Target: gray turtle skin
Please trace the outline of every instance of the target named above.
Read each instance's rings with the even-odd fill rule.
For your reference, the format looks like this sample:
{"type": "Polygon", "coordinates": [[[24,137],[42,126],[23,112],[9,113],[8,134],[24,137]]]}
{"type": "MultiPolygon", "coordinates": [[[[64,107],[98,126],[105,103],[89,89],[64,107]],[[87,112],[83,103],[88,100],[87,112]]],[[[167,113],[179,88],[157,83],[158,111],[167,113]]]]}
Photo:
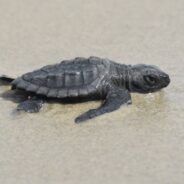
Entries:
{"type": "Polygon", "coordinates": [[[32,97],[18,105],[17,110],[23,110],[27,112],[39,112],[44,101],[43,97],[50,98],[54,98],[63,100],[67,99],[71,102],[76,100],[80,101],[84,100],[103,100],[102,105],[98,108],[89,110],[75,119],[76,123],[82,122],[100,115],[117,110],[124,104],[131,104],[131,99],[130,92],[148,93],[157,91],[167,86],[170,82],[169,76],[157,67],[152,65],[148,65],[140,64],[131,66],[117,63],[108,59],[93,57],[86,58],[78,57],[72,60],[65,60],[58,64],[46,66],[40,69],[23,75],[15,79],[4,76],[0,77],[0,79],[9,82],[12,86],[12,90],[17,89],[25,90],[34,94],[32,97]]]}

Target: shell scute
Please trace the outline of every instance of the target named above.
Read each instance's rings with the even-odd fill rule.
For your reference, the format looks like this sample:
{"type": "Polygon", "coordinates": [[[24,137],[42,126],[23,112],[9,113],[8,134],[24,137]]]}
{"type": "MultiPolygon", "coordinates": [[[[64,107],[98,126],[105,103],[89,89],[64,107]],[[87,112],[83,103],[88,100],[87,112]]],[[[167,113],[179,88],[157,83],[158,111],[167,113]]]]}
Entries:
{"type": "Polygon", "coordinates": [[[43,86],[39,88],[36,92],[38,94],[43,95],[47,95],[49,90],[47,87],[43,87],[43,86]]]}
{"type": "Polygon", "coordinates": [[[16,87],[20,88],[50,97],[64,98],[67,97],[73,97],[89,95],[92,93],[94,93],[103,78],[108,75],[109,67],[109,63],[102,60],[96,57],[91,57],[89,58],[76,58],[73,60],[68,60],[64,61],[59,64],[51,65],[43,67],[41,69],[31,72],[25,74],[21,77],[15,80],[12,84],[16,87]]]}

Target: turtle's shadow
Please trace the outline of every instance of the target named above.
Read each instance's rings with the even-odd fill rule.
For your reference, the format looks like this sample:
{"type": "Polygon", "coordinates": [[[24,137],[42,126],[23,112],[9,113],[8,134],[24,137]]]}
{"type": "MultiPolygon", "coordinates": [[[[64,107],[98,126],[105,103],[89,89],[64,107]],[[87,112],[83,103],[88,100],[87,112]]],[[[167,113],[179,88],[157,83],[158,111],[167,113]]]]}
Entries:
{"type": "Polygon", "coordinates": [[[24,91],[13,90],[10,90],[6,91],[0,94],[0,97],[4,99],[4,100],[11,101],[15,103],[20,103],[28,99],[29,93],[27,93],[24,91]]]}
{"type": "MultiPolygon", "coordinates": [[[[22,91],[13,90],[9,89],[10,90],[6,90],[5,92],[0,93],[0,97],[4,99],[5,100],[11,101],[17,103],[19,103],[27,99],[28,95],[28,94],[22,91]]],[[[7,88],[7,86],[10,86],[10,82],[4,80],[0,80],[0,87],[4,87],[7,88]]]]}
{"type": "Polygon", "coordinates": [[[0,86],[9,86],[10,84],[10,82],[2,80],[0,80],[0,86]]]}
{"type": "Polygon", "coordinates": [[[46,102],[50,104],[56,103],[65,104],[70,104],[83,103],[88,101],[92,101],[101,100],[93,97],[89,98],[71,98],[60,99],[56,98],[48,98],[44,96],[40,95],[36,95],[33,93],[22,90],[18,90],[14,89],[16,90],[8,90],[0,94],[0,97],[4,99],[4,100],[11,101],[15,103],[20,103],[26,100],[30,97],[35,97],[35,95],[38,99],[42,99],[46,102]]]}

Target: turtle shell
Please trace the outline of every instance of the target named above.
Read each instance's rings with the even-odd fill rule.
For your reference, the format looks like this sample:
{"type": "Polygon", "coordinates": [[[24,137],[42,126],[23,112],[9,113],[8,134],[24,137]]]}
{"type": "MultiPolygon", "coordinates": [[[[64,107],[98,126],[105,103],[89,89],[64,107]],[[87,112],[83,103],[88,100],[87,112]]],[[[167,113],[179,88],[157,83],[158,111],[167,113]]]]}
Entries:
{"type": "Polygon", "coordinates": [[[17,88],[36,93],[36,94],[43,95],[49,97],[59,98],[74,97],[86,96],[95,93],[99,86],[101,82],[108,74],[110,66],[110,62],[108,60],[102,59],[95,57],[88,58],[76,58],[72,60],[66,60],[58,64],[53,65],[49,65],[42,68],[29,73],[27,73],[16,79],[12,83],[13,86],[17,88]]]}

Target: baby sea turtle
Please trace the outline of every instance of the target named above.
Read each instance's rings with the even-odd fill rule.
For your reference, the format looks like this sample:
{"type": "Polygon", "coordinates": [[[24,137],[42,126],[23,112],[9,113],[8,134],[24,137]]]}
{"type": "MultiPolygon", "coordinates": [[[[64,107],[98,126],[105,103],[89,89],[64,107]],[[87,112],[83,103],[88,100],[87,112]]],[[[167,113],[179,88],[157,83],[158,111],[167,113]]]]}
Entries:
{"type": "Polygon", "coordinates": [[[0,79],[9,82],[12,86],[12,90],[20,89],[34,94],[25,101],[20,103],[16,109],[28,112],[38,112],[41,108],[45,98],[42,97],[61,99],[62,100],[68,99],[70,102],[78,100],[103,100],[102,104],[99,108],[90,110],[81,115],[75,119],[75,122],[79,123],[103,114],[111,112],[120,108],[124,104],[131,104],[131,99],[130,92],[148,93],[157,91],[167,86],[170,82],[169,76],[157,67],[152,65],[138,64],[133,66],[129,65],[119,64],[110,60],[97,57],[92,57],[86,58],[78,57],[72,60],[65,60],[58,64],[46,66],[40,69],[23,75],[15,79],[4,76],[0,77],[0,79]]]}

